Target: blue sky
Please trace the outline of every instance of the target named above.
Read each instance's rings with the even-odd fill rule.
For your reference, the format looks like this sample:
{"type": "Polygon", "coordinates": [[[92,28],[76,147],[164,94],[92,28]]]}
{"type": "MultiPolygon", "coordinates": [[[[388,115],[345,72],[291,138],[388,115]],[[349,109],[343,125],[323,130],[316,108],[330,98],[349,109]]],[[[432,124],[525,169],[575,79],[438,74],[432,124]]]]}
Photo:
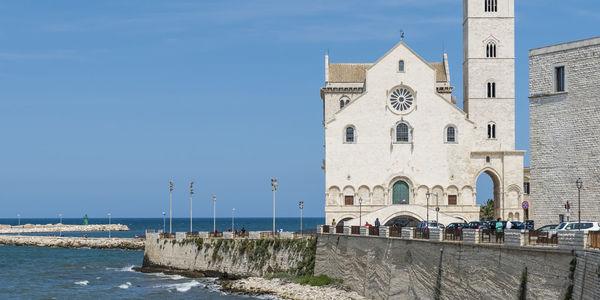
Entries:
{"type": "MultiPolygon", "coordinates": [[[[0,183],[1,217],[53,217],[62,212],[64,217],[105,216],[108,211],[115,217],[160,217],[163,210],[168,211],[168,180],[175,181],[175,216],[188,217],[188,186],[190,180],[196,181],[195,217],[211,216],[211,195],[217,194],[217,216],[229,216],[234,206],[238,216],[271,216],[270,176],[279,177],[278,216],[298,216],[297,201],[305,201],[304,216],[323,216],[324,195],[322,111],[319,89],[324,82],[323,55],[329,50],[332,62],[374,62],[398,42],[400,29],[406,32],[406,43],[428,61],[441,61],[443,48],[448,52],[455,94],[462,100],[462,2],[457,0],[288,1],[272,0],[244,1],[0,1],[0,183]]],[[[600,2],[587,0],[551,1],[516,1],[517,65],[517,148],[528,150],[528,49],[600,35],[600,2]]],[[[479,197],[492,193],[482,180],[479,197]]]]}

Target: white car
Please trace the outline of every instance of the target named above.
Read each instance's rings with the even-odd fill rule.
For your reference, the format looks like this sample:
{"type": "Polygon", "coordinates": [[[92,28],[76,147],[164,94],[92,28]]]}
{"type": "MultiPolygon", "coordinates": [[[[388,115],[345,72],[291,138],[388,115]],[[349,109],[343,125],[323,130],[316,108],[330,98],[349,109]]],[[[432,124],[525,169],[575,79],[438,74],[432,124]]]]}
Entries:
{"type": "MultiPolygon", "coordinates": [[[[579,222],[574,222],[570,221],[572,222],[564,222],[560,224],[554,229],[549,231],[553,234],[556,234],[557,232],[574,231],[578,231],[579,229],[579,222]]],[[[600,226],[598,222],[588,221],[581,221],[581,230],[585,232],[592,231],[600,231],[600,226]]]]}

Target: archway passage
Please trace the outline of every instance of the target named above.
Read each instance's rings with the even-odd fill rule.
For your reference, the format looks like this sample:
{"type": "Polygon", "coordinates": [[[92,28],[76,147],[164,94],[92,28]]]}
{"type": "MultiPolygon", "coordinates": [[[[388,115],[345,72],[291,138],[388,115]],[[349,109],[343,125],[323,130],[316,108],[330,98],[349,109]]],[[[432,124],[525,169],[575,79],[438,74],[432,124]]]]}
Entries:
{"type": "Polygon", "coordinates": [[[476,203],[484,207],[490,199],[493,201],[493,213],[491,212],[493,216],[487,216],[487,220],[491,217],[495,219],[502,216],[502,201],[500,189],[500,180],[496,174],[490,170],[486,170],[479,175],[477,179],[476,186],[476,203]]]}
{"type": "Polygon", "coordinates": [[[400,227],[416,227],[420,222],[419,220],[411,216],[407,216],[403,215],[394,218],[388,221],[383,225],[386,226],[392,226],[395,224],[400,227]]]}
{"type": "Polygon", "coordinates": [[[344,224],[345,222],[350,220],[354,218],[347,217],[349,218],[346,218],[342,219],[335,225],[340,226],[344,226],[344,224]]]}
{"type": "Polygon", "coordinates": [[[403,181],[397,181],[393,186],[393,204],[409,204],[409,187],[407,183],[403,181]]]}

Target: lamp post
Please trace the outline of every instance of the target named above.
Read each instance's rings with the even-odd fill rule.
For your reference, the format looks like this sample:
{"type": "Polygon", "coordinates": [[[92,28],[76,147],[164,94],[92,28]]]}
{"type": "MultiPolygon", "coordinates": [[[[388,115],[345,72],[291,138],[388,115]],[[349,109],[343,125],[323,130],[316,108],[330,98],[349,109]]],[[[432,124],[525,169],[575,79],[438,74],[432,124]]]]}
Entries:
{"type": "Polygon", "coordinates": [[[359,226],[362,226],[362,197],[360,197],[359,200],[359,226]]]}
{"type": "Polygon", "coordinates": [[[271,178],[271,182],[273,195],[273,234],[275,234],[276,223],[275,219],[276,213],[275,207],[276,209],[275,203],[276,205],[276,200],[275,195],[277,190],[278,184],[278,179],[276,178],[271,178]]]}
{"type": "Polygon", "coordinates": [[[216,195],[213,195],[213,232],[217,233],[216,232],[216,195]]]}
{"type": "Polygon", "coordinates": [[[232,225],[231,230],[232,232],[235,231],[234,222],[234,218],[235,208],[232,208],[232,225]]]}
{"type": "Polygon", "coordinates": [[[194,192],[193,187],[194,181],[190,182],[190,232],[193,232],[192,227],[192,200],[194,192]]]}
{"type": "Polygon", "coordinates": [[[169,182],[170,198],[170,229],[169,233],[172,233],[172,214],[173,216],[172,209],[172,200],[173,182],[171,181],[169,182]]]}
{"type": "Polygon", "coordinates": [[[163,218],[163,232],[165,232],[166,226],[166,214],[163,210],[162,214],[163,218]]]}
{"type": "Polygon", "coordinates": [[[426,193],[426,197],[427,203],[426,202],[427,207],[426,218],[427,226],[426,224],[427,228],[429,224],[429,201],[431,194],[428,190],[426,193]]]}
{"type": "Polygon", "coordinates": [[[576,186],[578,190],[578,227],[580,231],[581,229],[581,201],[580,203],[581,196],[580,198],[581,193],[580,193],[583,186],[583,180],[580,178],[579,177],[576,181],[576,186]]]}
{"type": "Polygon", "coordinates": [[[438,194],[436,191],[434,194],[436,198],[436,221],[439,225],[439,207],[438,194]]]}
{"type": "Polygon", "coordinates": [[[301,219],[300,217],[300,233],[302,236],[302,232],[303,224],[302,222],[303,218],[303,214],[304,202],[302,201],[299,202],[300,215],[301,219]]]}
{"type": "Polygon", "coordinates": [[[111,232],[110,228],[111,222],[111,213],[108,213],[109,222],[108,233],[108,237],[111,238],[111,232]]]}

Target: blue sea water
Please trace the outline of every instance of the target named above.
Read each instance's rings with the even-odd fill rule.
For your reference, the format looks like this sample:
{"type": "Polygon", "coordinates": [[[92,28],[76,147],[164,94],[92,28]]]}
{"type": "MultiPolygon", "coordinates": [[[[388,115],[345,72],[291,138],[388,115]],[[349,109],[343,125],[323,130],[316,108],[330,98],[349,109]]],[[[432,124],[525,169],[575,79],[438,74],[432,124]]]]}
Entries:
{"type": "MultiPolygon", "coordinates": [[[[0,246],[0,299],[166,299],[239,299],[270,298],[227,294],[221,291],[218,278],[187,278],[179,275],[149,274],[133,271],[132,267],[141,266],[144,252],[139,251],[53,248],[35,247],[0,246]]],[[[124,232],[112,232],[111,236],[131,237],[144,234],[146,229],[163,229],[163,219],[149,219],[123,218],[113,220],[117,223],[128,225],[132,231],[124,232]]],[[[272,218],[241,218],[236,220],[236,228],[243,226],[249,231],[260,230],[270,230],[272,226],[272,218]]],[[[277,220],[277,228],[281,228],[285,231],[299,231],[299,218],[283,218],[277,220]]],[[[194,231],[212,231],[213,219],[193,219],[194,231]]],[[[324,218],[306,218],[302,221],[307,229],[313,229],[324,222],[324,218]]],[[[189,231],[189,219],[175,219],[174,226],[176,231],[189,231]]],[[[38,224],[57,223],[56,219],[21,219],[21,224],[38,224]]],[[[231,228],[231,219],[216,219],[219,232],[231,228]]],[[[83,219],[63,219],[63,224],[81,224],[83,219]]],[[[17,220],[7,219],[0,219],[0,224],[16,224],[17,220]]],[[[90,219],[90,223],[108,223],[103,219],[90,219]]],[[[88,233],[88,236],[101,236],[106,237],[108,233],[88,233]]],[[[62,233],[66,235],[82,236],[82,233],[62,233]]]]}

